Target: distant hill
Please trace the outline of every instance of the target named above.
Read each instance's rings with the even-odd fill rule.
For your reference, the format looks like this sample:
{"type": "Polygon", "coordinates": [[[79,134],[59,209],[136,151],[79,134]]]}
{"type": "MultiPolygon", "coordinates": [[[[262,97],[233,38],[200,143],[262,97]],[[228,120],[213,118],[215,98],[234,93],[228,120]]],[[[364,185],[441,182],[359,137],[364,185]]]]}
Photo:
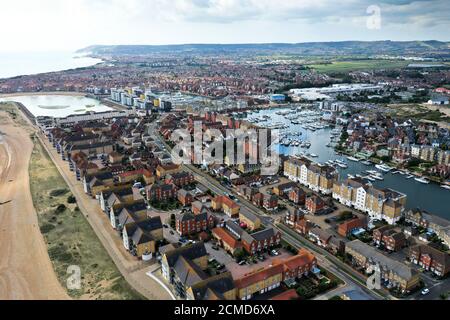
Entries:
{"type": "Polygon", "coordinates": [[[194,54],[249,54],[253,53],[268,54],[274,54],[278,53],[303,55],[308,56],[327,55],[374,55],[378,54],[401,55],[406,55],[411,54],[425,56],[450,56],[450,42],[444,42],[431,40],[429,41],[376,41],[370,42],[358,41],[324,42],[296,43],[295,44],[283,43],[251,44],[193,44],[171,45],[95,45],[79,50],[78,53],[85,53],[87,52],[100,55],[148,55],[165,53],[194,54]]]}

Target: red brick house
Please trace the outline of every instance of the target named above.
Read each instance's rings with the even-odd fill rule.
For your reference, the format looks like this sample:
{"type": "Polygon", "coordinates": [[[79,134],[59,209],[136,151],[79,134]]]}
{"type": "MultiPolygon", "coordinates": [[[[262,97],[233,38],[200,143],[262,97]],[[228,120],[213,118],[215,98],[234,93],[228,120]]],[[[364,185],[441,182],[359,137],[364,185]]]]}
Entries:
{"type": "Polygon", "coordinates": [[[285,260],[281,261],[274,261],[274,265],[282,264],[284,269],[283,272],[283,281],[292,279],[301,278],[305,275],[312,271],[315,266],[317,265],[317,261],[315,256],[310,252],[304,249],[300,249],[297,255],[290,257],[285,260]]]}
{"type": "Polygon", "coordinates": [[[252,198],[252,203],[256,206],[261,207],[263,206],[264,196],[263,194],[258,192],[259,193],[254,194],[252,198]]]}
{"type": "Polygon", "coordinates": [[[325,202],[319,196],[315,195],[314,195],[308,198],[307,199],[305,204],[306,208],[310,213],[315,214],[324,209],[325,207],[325,202]]]}
{"type": "Polygon", "coordinates": [[[150,201],[164,201],[172,199],[175,199],[177,196],[177,188],[175,185],[171,184],[153,184],[153,185],[146,189],[147,195],[147,199],[150,201]]]}
{"type": "Polygon", "coordinates": [[[287,225],[293,226],[299,221],[303,219],[304,219],[304,213],[301,211],[297,209],[293,210],[288,210],[285,219],[285,221],[287,225]]]}
{"type": "Polygon", "coordinates": [[[295,223],[294,228],[297,232],[305,236],[309,234],[309,232],[314,226],[315,225],[311,222],[305,219],[301,219],[295,223]]]}
{"type": "Polygon", "coordinates": [[[183,187],[187,185],[189,185],[195,182],[195,179],[193,175],[187,172],[183,171],[179,172],[177,172],[170,174],[167,175],[165,181],[166,184],[171,184],[171,183],[177,186],[178,187],[183,187]]]}
{"type": "Polygon", "coordinates": [[[198,233],[213,228],[215,223],[214,217],[206,212],[199,214],[195,215],[189,212],[187,213],[181,214],[176,217],[176,230],[179,234],[183,236],[198,233]]]}
{"type": "Polygon", "coordinates": [[[184,189],[180,189],[179,191],[178,189],[177,196],[178,200],[183,206],[187,206],[191,204],[194,200],[194,198],[192,194],[188,191],[184,189]]]}
{"type": "Polygon", "coordinates": [[[432,272],[438,276],[442,277],[446,275],[450,272],[450,255],[435,248],[429,245],[416,245],[411,247],[408,253],[408,257],[412,263],[419,265],[424,269],[432,272]]]}
{"type": "Polygon", "coordinates": [[[289,200],[296,204],[301,205],[305,204],[306,198],[306,193],[301,188],[297,187],[294,187],[289,193],[289,200]]]}
{"type": "Polygon", "coordinates": [[[338,234],[344,237],[345,237],[349,236],[352,232],[360,228],[366,228],[367,226],[367,222],[365,217],[360,217],[362,218],[355,218],[351,220],[343,222],[338,227],[338,231],[337,229],[338,234]]]}
{"type": "Polygon", "coordinates": [[[393,251],[399,251],[405,246],[406,242],[406,238],[403,232],[398,232],[393,229],[392,226],[383,226],[373,231],[373,241],[378,245],[382,246],[388,250],[393,251]]]}
{"type": "Polygon", "coordinates": [[[273,210],[277,209],[278,205],[278,197],[275,195],[271,195],[265,194],[263,198],[263,207],[268,210],[273,210]]]}

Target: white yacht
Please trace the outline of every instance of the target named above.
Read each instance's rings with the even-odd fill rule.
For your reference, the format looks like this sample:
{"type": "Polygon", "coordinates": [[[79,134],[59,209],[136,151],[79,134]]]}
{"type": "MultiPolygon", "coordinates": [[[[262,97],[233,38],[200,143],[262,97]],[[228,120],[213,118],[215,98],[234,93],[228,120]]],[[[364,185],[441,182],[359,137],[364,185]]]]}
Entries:
{"type": "Polygon", "coordinates": [[[360,159],[350,156],[348,156],[347,159],[351,161],[358,162],[360,161],[360,159]]]}
{"type": "Polygon", "coordinates": [[[376,168],[384,172],[388,172],[392,170],[393,168],[390,167],[384,164],[378,164],[374,166],[376,167],[376,168]]]}
{"type": "Polygon", "coordinates": [[[423,177],[418,177],[413,179],[416,181],[424,184],[429,184],[430,182],[429,180],[423,177]]]}

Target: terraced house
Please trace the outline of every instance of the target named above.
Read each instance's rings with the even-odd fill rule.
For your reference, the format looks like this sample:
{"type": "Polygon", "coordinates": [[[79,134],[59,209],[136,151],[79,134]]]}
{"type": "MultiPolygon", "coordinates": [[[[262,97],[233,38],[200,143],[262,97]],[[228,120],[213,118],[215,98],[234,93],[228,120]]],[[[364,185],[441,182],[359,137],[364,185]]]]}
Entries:
{"type": "Polygon", "coordinates": [[[407,221],[417,226],[420,226],[429,230],[433,232],[448,246],[450,246],[450,221],[435,215],[429,214],[428,212],[418,209],[411,209],[404,213],[406,223],[407,221]]]}
{"type": "Polygon", "coordinates": [[[275,231],[273,228],[269,228],[250,234],[239,226],[237,223],[231,221],[227,221],[222,228],[217,228],[213,230],[213,235],[226,250],[232,253],[239,247],[241,247],[247,252],[252,255],[280,244],[281,238],[281,234],[279,231],[275,231]]]}
{"type": "Polygon", "coordinates": [[[450,255],[435,248],[429,245],[419,245],[414,246],[410,248],[408,255],[409,259],[414,263],[420,266],[426,270],[430,271],[440,277],[447,275],[450,271],[450,255]]]}
{"type": "Polygon", "coordinates": [[[379,272],[382,280],[386,282],[388,287],[396,288],[403,292],[409,292],[418,286],[420,281],[420,277],[417,271],[381,253],[377,249],[358,240],[353,240],[355,241],[348,242],[345,247],[345,253],[352,257],[352,262],[355,266],[367,271],[374,270],[379,272]]]}
{"type": "Polygon", "coordinates": [[[186,293],[186,300],[236,300],[236,291],[233,279],[230,272],[226,272],[208,278],[194,284],[187,288],[186,293]]]}
{"type": "Polygon", "coordinates": [[[309,274],[315,267],[317,262],[315,256],[307,250],[303,249],[296,255],[283,260],[275,260],[273,264],[267,267],[238,279],[235,282],[237,298],[241,300],[248,300],[257,295],[263,294],[280,287],[283,281],[301,278],[309,274]]]}
{"type": "Polygon", "coordinates": [[[364,208],[364,199],[358,198],[358,189],[362,188],[366,189],[370,187],[363,179],[359,178],[354,178],[352,179],[347,179],[341,182],[336,182],[333,186],[333,198],[337,200],[341,203],[349,207],[359,207],[364,208]]]}
{"type": "Polygon", "coordinates": [[[394,224],[401,218],[405,203],[406,203],[406,195],[394,190],[387,188],[379,189],[359,178],[349,179],[343,182],[336,182],[333,187],[333,198],[347,206],[352,207],[369,214],[370,217],[374,219],[385,220],[390,224],[394,224]]]}
{"type": "Polygon", "coordinates": [[[330,166],[317,164],[312,162],[308,159],[304,158],[291,158],[284,163],[284,175],[293,181],[301,183],[314,191],[323,193],[324,194],[331,194],[333,190],[333,185],[338,179],[338,173],[336,169],[330,166]]]}
{"type": "Polygon", "coordinates": [[[225,196],[216,196],[212,201],[212,209],[216,211],[220,211],[221,210],[230,217],[236,217],[239,215],[240,207],[238,204],[229,198],[225,196]]]}
{"type": "Polygon", "coordinates": [[[214,227],[215,219],[213,215],[206,210],[205,210],[198,214],[194,214],[190,212],[180,214],[176,216],[176,230],[179,234],[183,236],[191,234],[200,233],[201,231],[205,231],[214,227]]]}

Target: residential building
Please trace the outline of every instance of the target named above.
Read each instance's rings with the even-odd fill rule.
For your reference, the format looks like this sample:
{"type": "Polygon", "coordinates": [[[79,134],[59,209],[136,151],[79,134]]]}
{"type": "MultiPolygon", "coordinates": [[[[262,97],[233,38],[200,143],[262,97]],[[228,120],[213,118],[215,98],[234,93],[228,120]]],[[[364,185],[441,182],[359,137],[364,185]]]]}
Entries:
{"type": "Polygon", "coordinates": [[[224,242],[228,246],[232,245],[231,251],[235,251],[236,248],[241,247],[248,253],[252,255],[280,244],[281,240],[281,234],[279,231],[275,231],[273,228],[269,228],[250,234],[243,229],[237,224],[231,221],[226,221],[223,228],[226,232],[219,231],[215,229],[213,233],[214,237],[220,242],[224,242]],[[226,239],[220,237],[226,234],[226,239]],[[230,235],[234,240],[228,239],[230,235]]]}
{"type": "Polygon", "coordinates": [[[411,223],[416,226],[419,226],[425,228],[429,231],[433,232],[448,246],[450,246],[450,221],[422,210],[418,209],[411,209],[404,213],[405,221],[411,223]]]}
{"type": "Polygon", "coordinates": [[[409,251],[408,256],[411,261],[416,264],[428,271],[430,271],[440,277],[446,276],[450,271],[450,255],[435,248],[429,245],[421,244],[417,244],[419,245],[412,246],[409,251]]]}
{"type": "Polygon", "coordinates": [[[245,208],[241,208],[239,215],[239,219],[241,224],[244,223],[248,230],[251,231],[256,230],[261,228],[261,219],[256,215],[252,213],[252,212],[245,208]]]}
{"type": "Polygon", "coordinates": [[[382,280],[386,281],[390,287],[398,289],[403,292],[409,292],[418,286],[420,281],[420,277],[418,272],[398,261],[388,257],[380,252],[375,248],[366,244],[359,240],[353,240],[355,241],[348,242],[345,247],[345,253],[352,257],[352,263],[357,267],[369,272],[379,272],[382,280]]]}
{"type": "Polygon", "coordinates": [[[345,205],[352,207],[369,214],[372,219],[384,220],[391,224],[395,224],[400,219],[406,203],[406,195],[394,190],[387,188],[380,189],[375,187],[361,179],[356,178],[354,179],[348,179],[341,183],[336,183],[333,187],[333,198],[345,205]]]}
{"type": "Polygon", "coordinates": [[[191,184],[195,183],[195,179],[194,176],[190,173],[183,171],[179,172],[175,172],[170,174],[167,174],[165,179],[165,183],[169,184],[173,184],[180,188],[191,184]]]}
{"type": "Polygon", "coordinates": [[[240,210],[240,206],[228,197],[223,195],[221,196],[216,196],[212,201],[212,209],[216,211],[220,211],[221,210],[230,217],[237,217],[239,214],[240,210]]]}
{"type": "Polygon", "coordinates": [[[394,230],[392,226],[383,226],[378,228],[373,231],[373,239],[374,243],[385,248],[386,249],[393,252],[401,250],[406,244],[406,238],[404,233],[394,230]]]}
{"type": "Polygon", "coordinates": [[[125,248],[129,251],[134,255],[138,257],[142,257],[144,255],[155,254],[157,249],[156,245],[157,241],[163,240],[163,229],[160,217],[158,216],[151,218],[147,218],[147,219],[129,223],[126,224],[123,229],[123,241],[125,248]]]}
{"type": "Polygon", "coordinates": [[[338,225],[338,229],[337,230],[338,234],[342,236],[343,237],[347,237],[353,233],[353,232],[362,228],[366,228],[367,226],[367,221],[365,217],[358,217],[360,218],[355,218],[344,222],[338,225]]]}
{"type": "Polygon", "coordinates": [[[307,198],[306,201],[305,206],[308,211],[313,214],[316,214],[322,211],[325,207],[325,203],[322,198],[316,195],[312,195],[312,196],[307,198]]]}
{"type": "Polygon", "coordinates": [[[174,199],[177,197],[177,188],[176,186],[172,184],[160,183],[156,183],[146,188],[147,198],[150,201],[165,201],[169,200],[174,199]]]}
{"type": "Polygon", "coordinates": [[[277,265],[273,265],[236,280],[235,281],[235,285],[237,294],[237,298],[241,300],[248,300],[252,298],[255,294],[262,294],[264,293],[280,287],[281,283],[283,280],[284,266],[281,264],[277,265]]]}
{"type": "Polygon", "coordinates": [[[193,213],[188,212],[176,215],[176,231],[182,236],[198,233],[205,231],[214,227],[215,221],[214,216],[205,211],[205,212],[198,214],[194,215],[193,213]]]}
{"type": "Polygon", "coordinates": [[[304,205],[306,200],[306,193],[299,187],[295,187],[290,190],[289,193],[289,200],[298,205],[304,205]]]}
{"type": "Polygon", "coordinates": [[[256,271],[236,280],[235,283],[237,298],[241,300],[248,300],[257,295],[265,293],[280,287],[281,282],[301,278],[309,274],[316,266],[317,262],[315,256],[310,252],[302,248],[296,255],[283,260],[274,260],[273,264],[260,270],[256,271]]]}
{"type": "Polygon", "coordinates": [[[191,205],[194,200],[194,197],[191,192],[184,189],[180,189],[177,193],[177,198],[180,203],[184,206],[186,206],[191,205]]]}
{"type": "Polygon", "coordinates": [[[187,288],[186,293],[186,300],[236,300],[236,291],[233,278],[230,272],[225,272],[205,279],[194,284],[187,288]]]}
{"type": "MultiPolygon", "coordinates": [[[[189,260],[189,268],[194,269],[193,265],[196,265],[195,271],[199,270],[203,271],[207,269],[208,263],[208,254],[206,250],[205,246],[203,242],[197,242],[197,243],[188,245],[171,250],[165,252],[162,256],[161,263],[161,267],[162,273],[164,278],[172,284],[175,284],[179,275],[177,274],[180,269],[176,270],[177,263],[184,264],[189,260]]],[[[203,281],[202,277],[198,277],[198,282],[203,281]]],[[[185,274],[188,275],[189,273],[185,274]]],[[[186,283],[185,281],[182,282],[186,283]]]]}

